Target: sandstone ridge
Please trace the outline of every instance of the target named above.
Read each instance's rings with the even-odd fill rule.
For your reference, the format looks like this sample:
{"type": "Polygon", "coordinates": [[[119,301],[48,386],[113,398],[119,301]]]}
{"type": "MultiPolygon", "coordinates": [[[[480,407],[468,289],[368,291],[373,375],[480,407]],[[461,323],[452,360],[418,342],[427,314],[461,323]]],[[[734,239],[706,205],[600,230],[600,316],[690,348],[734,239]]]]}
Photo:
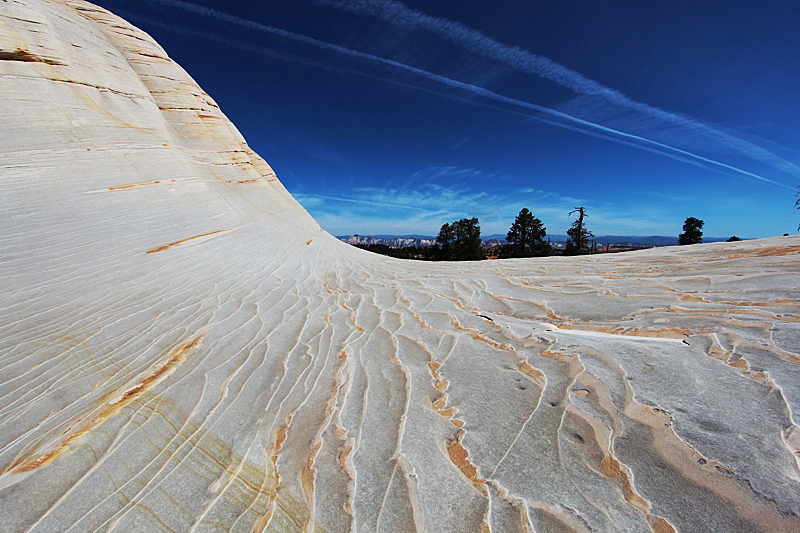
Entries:
{"type": "Polygon", "coordinates": [[[77,0],[0,0],[0,184],[3,196],[0,248],[0,517],[3,531],[468,532],[800,532],[800,432],[793,417],[800,405],[800,236],[669,248],[618,255],[445,264],[395,260],[358,250],[327,235],[292,197],[206,93],[145,33],[99,7],[77,0]]]}

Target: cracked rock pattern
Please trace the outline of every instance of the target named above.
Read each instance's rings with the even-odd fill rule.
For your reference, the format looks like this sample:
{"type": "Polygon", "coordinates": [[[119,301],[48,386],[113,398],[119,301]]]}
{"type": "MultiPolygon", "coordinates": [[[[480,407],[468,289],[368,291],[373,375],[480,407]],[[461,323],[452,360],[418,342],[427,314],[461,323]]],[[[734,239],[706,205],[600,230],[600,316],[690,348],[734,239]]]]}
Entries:
{"type": "Polygon", "coordinates": [[[5,532],[519,532],[800,532],[800,432],[793,417],[800,404],[800,236],[653,250],[628,254],[447,264],[395,260],[354,249],[325,233],[281,185],[268,165],[251,151],[211,98],[146,34],[103,9],[78,0],[0,0],[0,384],[0,524],[5,532]]]}

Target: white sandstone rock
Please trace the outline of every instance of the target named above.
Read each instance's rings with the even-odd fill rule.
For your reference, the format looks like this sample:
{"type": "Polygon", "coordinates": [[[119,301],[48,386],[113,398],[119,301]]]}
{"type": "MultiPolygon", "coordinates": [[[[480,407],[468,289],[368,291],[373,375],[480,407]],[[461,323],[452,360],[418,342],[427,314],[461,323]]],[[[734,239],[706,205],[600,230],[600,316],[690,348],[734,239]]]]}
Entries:
{"type": "Polygon", "coordinates": [[[677,531],[800,531],[800,434],[793,417],[800,404],[800,237],[651,250],[617,255],[445,264],[396,260],[363,252],[328,236],[286,191],[267,164],[251,151],[211,98],[146,34],[104,10],[79,0],[0,0],[0,295],[0,522],[2,531],[227,531],[424,532],[677,531]]]}

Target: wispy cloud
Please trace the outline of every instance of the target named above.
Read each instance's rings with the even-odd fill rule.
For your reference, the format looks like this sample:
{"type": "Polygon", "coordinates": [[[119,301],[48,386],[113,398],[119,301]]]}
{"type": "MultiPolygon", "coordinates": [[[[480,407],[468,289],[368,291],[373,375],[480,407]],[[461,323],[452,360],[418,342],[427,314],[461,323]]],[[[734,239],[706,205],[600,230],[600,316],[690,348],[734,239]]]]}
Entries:
{"type": "Polygon", "coordinates": [[[431,184],[463,183],[471,183],[479,180],[484,182],[487,180],[497,181],[498,180],[504,181],[511,178],[497,173],[489,173],[473,168],[466,168],[451,166],[430,166],[413,173],[405,183],[402,188],[407,189],[413,186],[417,188],[427,186],[431,184]]]}
{"type": "Polygon", "coordinates": [[[359,209],[368,208],[384,213],[388,211],[415,212],[431,213],[433,211],[430,205],[416,205],[412,202],[423,200],[422,204],[429,204],[426,200],[431,197],[417,193],[401,194],[395,189],[355,188],[351,197],[312,193],[295,193],[295,198],[305,206],[316,206],[325,205],[329,211],[333,205],[334,210],[349,211],[353,209],[337,207],[337,203],[357,204],[359,209]]]}
{"type": "Polygon", "coordinates": [[[469,137],[465,137],[465,138],[458,142],[453,145],[449,150],[453,151],[457,149],[467,143],[470,139],[469,137]]]}
{"type": "MultiPolygon", "coordinates": [[[[458,182],[448,186],[431,183],[423,184],[413,188],[362,187],[341,191],[336,194],[326,194],[292,191],[296,199],[307,208],[323,228],[335,234],[354,233],[406,233],[411,232],[436,234],[443,223],[466,217],[479,217],[484,234],[504,233],[522,207],[527,207],[546,223],[551,222],[555,227],[569,224],[565,215],[575,205],[581,205],[584,200],[530,188],[523,192],[516,190],[486,192],[485,188],[458,182]]],[[[460,169],[469,172],[473,169],[460,169]]]]}
{"type": "MultiPolygon", "coordinates": [[[[388,0],[363,0],[356,2],[336,0],[322,0],[338,7],[379,16],[392,23],[403,24],[415,24],[447,37],[457,43],[531,73],[540,75],[582,94],[603,95],[610,101],[699,130],[707,131],[754,158],[800,176],[800,168],[755,145],[716,130],[696,121],[668,113],[634,101],[623,95],[550,60],[521,49],[504,45],[456,22],[430,16],[411,10],[399,2],[388,0]]],[[[457,89],[461,89],[497,102],[522,108],[535,113],[525,115],[536,120],[595,136],[599,136],[678,159],[731,172],[781,188],[794,190],[794,188],[746,170],[661,142],[577,117],[564,112],[502,95],[480,87],[449,78],[393,60],[362,52],[270,26],[181,0],[146,0],[150,3],[169,6],[228,23],[292,40],[359,59],[399,69],[457,89]],[[539,113],[549,116],[545,119],[539,113]]],[[[232,46],[242,46],[242,43],[230,40],[232,46]]],[[[245,46],[252,51],[258,47],[245,46]]]]}
{"type": "Polygon", "coordinates": [[[399,1],[391,0],[311,0],[317,5],[327,5],[358,14],[372,16],[396,26],[408,28],[421,28],[447,39],[471,51],[505,63],[523,72],[531,73],[559,84],[580,94],[602,94],[621,101],[629,100],[626,96],[548,58],[517,47],[505,45],[489,37],[477,30],[451,20],[426,14],[408,7],[399,1]]]}
{"type": "MultiPolygon", "coordinates": [[[[446,187],[431,185],[420,189],[408,190],[374,187],[353,189],[338,195],[292,192],[298,201],[306,207],[323,228],[336,235],[363,234],[407,234],[411,233],[435,235],[443,223],[466,217],[479,217],[483,235],[505,234],[521,208],[526,207],[542,220],[550,235],[564,235],[573,218],[567,215],[576,205],[586,205],[586,199],[564,196],[531,188],[500,193],[488,193],[467,187],[446,187]]],[[[664,222],[675,218],[662,207],[644,204],[639,206],[627,207],[616,205],[594,205],[589,209],[588,228],[598,234],[637,235],[673,234],[681,221],[674,221],[676,228],[665,228],[664,222]]]]}
{"type": "MultiPolygon", "coordinates": [[[[342,10],[374,17],[399,27],[424,29],[469,51],[504,63],[519,71],[547,79],[580,95],[587,95],[592,98],[583,100],[583,107],[574,111],[579,112],[593,110],[598,101],[631,111],[636,115],[659,119],[654,129],[662,130],[666,127],[680,129],[679,135],[685,135],[687,131],[709,141],[729,148],[795,176],[800,176],[800,167],[759,146],[693,118],[665,111],[632,99],[619,91],[604,85],[548,58],[524,49],[504,44],[474,29],[455,21],[440,17],[432,16],[410,8],[398,0],[312,0],[315,4],[332,6],[342,10]]],[[[718,162],[700,158],[703,162],[718,164],[730,170],[783,187],[787,186],[718,162]]],[[[620,133],[627,125],[638,122],[637,118],[628,116],[626,124],[618,124],[605,130],[620,133]]],[[[666,149],[674,147],[637,135],[631,135],[639,140],[650,140],[656,145],[666,149]]],[[[675,148],[680,154],[695,156],[688,152],[675,148]]],[[[578,118],[569,113],[564,113],[572,118],[578,118]]]]}

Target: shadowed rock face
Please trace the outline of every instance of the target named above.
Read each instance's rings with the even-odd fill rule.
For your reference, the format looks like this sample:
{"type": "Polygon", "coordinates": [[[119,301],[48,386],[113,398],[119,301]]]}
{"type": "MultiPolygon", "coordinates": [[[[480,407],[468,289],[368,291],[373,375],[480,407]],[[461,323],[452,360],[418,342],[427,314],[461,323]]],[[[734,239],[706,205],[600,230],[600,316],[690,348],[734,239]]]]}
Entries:
{"type": "Polygon", "coordinates": [[[393,260],[343,245],[321,229],[281,185],[268,165],[251,151],[211,98],[144,33],[99,7],[81,1],[0,0],[0,225],[0,521],[3,531],[531,532],[799,531],[800,527],[800,432],[792,419],[800,406],[800,237],[642,251],[623,255],[445,264],[393,260]]]}

